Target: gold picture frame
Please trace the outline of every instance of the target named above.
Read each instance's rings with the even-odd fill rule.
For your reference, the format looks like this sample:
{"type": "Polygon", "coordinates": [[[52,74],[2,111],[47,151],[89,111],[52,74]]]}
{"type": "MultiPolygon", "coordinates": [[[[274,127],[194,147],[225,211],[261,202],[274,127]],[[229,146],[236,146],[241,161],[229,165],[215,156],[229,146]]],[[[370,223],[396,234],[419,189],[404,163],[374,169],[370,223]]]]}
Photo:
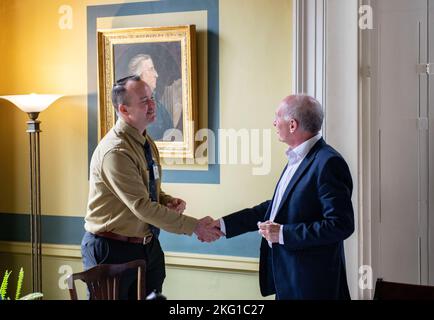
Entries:
{"type": "Polygon", "coordinates": [[[111,89],[115,81],[129,75],[137,74],[151,86],[157,107],[157,120],[147,128],[149,135],[154,138],[161,157],[170,158],[194,158],[195,144],[195,134],[197,126],[196,51],[196,32],[194,24],[184,26],[98,30],[98,64],[99,86],[99,139],[105,135],[116,122],[116,114],[111,102],[111,89]]]}

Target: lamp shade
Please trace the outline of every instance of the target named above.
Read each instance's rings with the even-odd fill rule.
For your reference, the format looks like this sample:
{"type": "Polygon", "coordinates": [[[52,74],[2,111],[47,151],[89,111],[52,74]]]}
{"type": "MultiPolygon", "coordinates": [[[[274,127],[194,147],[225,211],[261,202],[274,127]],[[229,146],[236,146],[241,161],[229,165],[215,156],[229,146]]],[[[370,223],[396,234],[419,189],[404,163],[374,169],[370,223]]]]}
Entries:
{"type": "Polygon", "coordinates": [[[0,96],[0,98],[4,99],[9,101],[15,105],[23,111],[27,113],[38,113],[43,111],[47,108],[53,103],[57,100],[62,97],[62,95],[50,94],[29,94],[27,95],[14,95],[0,96]]]}

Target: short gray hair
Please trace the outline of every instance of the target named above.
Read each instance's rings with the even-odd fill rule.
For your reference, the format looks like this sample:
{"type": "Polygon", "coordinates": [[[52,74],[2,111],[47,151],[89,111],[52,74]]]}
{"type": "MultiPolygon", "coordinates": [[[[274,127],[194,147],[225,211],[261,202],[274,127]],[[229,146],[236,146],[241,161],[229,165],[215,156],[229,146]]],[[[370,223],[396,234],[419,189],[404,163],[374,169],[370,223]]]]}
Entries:
{"type": "Polygon", "coordinates": [[[152,58],[150,55],[146,54],[138,54],[131,59],[128,65],[129,70],[131,74],[141,76],[141,63],[144,61],[148,60],[152,60],[152,58]]]}
{"type": "Polygon", "coordinates": [[[303,130],[314,134],[318,133],[321,129],[324,117],[324,115],[321,104],[314,98],[310,96],[303,94],[298,94],[286,97],[283,101],[286,106],[284,110],[284,117],[287,121],[292,118],[298,121],[300,126],[303,130]]]}

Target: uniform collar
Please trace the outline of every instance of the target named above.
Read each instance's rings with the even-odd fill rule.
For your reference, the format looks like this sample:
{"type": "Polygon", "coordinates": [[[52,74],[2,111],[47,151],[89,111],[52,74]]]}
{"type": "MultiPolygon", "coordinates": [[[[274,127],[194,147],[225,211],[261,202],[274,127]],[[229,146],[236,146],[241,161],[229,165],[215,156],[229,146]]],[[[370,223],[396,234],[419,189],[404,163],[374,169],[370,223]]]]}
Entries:
{"type": "Polygon", "coordinates": [[[138,130],[127,123],[121,118],[119,117],[116,123],[115,127],[116,131],[120,133],[124,133],[128,135],[142,145],[144,145],[146,141],[146,132],[145,130],[145,134],[141,134],[138,130]]]}

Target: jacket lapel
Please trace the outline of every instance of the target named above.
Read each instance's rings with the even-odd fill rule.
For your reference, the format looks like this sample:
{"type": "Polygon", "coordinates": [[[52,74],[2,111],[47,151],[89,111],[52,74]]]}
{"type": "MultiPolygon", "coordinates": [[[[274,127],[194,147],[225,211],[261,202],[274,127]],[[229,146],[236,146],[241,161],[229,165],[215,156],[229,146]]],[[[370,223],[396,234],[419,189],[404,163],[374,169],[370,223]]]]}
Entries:
{"type": "Polygon", "coordinates": [[[278,208],[276,216],[278,215],[280,210],[281,210],[283,204],[286,200],[289,195],[292,191],[297,183],[306,171],[311,164],[315,158],[316,154],[321,147],[325,144],[325,143],[322,137],[312,148],[299,166],[291,179],[291,180],[282,198],[278,208]]]}

